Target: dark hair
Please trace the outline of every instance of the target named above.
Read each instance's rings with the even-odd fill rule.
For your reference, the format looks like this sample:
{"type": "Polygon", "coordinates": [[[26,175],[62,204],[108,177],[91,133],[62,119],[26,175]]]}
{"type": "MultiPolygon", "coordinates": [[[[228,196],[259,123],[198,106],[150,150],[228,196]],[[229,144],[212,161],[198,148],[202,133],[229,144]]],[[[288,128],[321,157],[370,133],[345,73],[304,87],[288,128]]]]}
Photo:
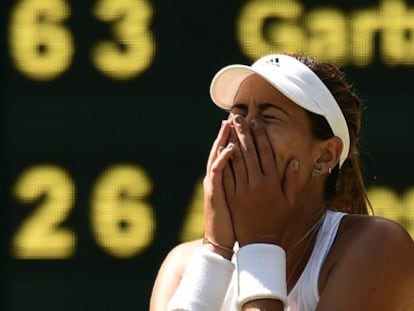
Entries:
{"type": "MultiPolygon", "coordinates": [[[[328,63],[320,62],[309,56],[303,55],[291,55],[306,65],[320,78],[330,91],[339,105],[344,115],[348,126],[350,138],[350,148],[348,157],[339,170],[339,164],[334,168],[328,178],[325,193],[330,208],[350,213],[359,214],[368,214],[369,209],[372,211],[371,205],[367,197],[363,176],[361,171],[361,167],[359,151],[359,137],[361,125],[362,104],[360,100],[353,90],[353,87],[346,81],[344,73],[334,65],[328,63]]],[[[316,138],[326,139],[333,136],[332,131],[325,118],[309,112],[313,132],[316,138]]]]}

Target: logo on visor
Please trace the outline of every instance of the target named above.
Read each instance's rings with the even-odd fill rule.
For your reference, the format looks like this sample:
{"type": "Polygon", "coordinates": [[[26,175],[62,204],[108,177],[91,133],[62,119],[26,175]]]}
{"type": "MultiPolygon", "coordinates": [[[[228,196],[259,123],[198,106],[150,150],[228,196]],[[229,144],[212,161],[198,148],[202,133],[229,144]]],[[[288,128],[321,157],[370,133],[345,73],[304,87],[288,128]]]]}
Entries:
{"type": "Polygon", "coordinates": [[[267,60],[266,59],[266,64],[279,67],[280,66],[279,59],[278,57],[273,57],[275,58],[271,58],[267,60]]]}

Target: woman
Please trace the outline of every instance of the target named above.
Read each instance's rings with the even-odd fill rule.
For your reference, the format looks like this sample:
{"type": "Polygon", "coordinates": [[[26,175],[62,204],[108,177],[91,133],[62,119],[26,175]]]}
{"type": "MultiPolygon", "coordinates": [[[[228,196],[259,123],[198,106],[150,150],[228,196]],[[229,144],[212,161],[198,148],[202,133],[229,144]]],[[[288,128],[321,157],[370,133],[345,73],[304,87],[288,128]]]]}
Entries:
{"type": "Polygon", "coordinates": [[[359,164],[358,146],[361,112],[361,104],[339,70],[330,64],[320,63],[306,56],[276,54],[263,57],[251,66],[236,65],[225,67],[214,77],[211,87],[212,99],[219,107],[231,111],[228,120],[224,121],[210,153],[204,183],[205,239],[178,245],[169,253],[160,270],[152,293],[150,310],[154,311],[177,310],[276,310],[305,311],[414,310],[414,244],[407,232],[399,225],[391,221],[368,215],[367,199],[359,164]]]}

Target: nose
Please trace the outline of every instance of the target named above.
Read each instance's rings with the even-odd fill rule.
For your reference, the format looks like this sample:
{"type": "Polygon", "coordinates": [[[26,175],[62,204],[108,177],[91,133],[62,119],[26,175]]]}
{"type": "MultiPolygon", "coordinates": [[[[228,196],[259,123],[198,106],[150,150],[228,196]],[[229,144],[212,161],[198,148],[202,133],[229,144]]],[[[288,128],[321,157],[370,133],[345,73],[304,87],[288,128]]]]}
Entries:
{"type": "Polygon", "coordinates": [[[252,121],[253,120],[257,118],[257,114],[253,113],[249,113],[246,117],[245,119],[246,123],[250,126],[252,121]]]}
{"type": "MultiPolygon", "coordinates": [[[[238,116],[240,116],[242,119],[245,124],[250,127],[253,120],[256,119],[257,119],[257,114],[250,112],[246,115],[242,115],[236,114],[232,117],[234,118],[238,116]]],[[[235,122],[237,122],[236,119],[235,122]]]]}

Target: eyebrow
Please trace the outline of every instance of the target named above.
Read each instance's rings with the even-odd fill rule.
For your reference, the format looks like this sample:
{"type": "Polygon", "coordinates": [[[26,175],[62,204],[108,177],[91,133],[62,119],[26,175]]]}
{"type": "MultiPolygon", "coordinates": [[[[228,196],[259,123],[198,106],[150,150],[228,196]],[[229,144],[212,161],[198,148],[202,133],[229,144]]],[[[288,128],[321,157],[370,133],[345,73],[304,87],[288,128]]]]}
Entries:
{"type": "Polygon", "coordinates": [[[239,109],[243,111],[244,113],[248,112],[248,109],[247,104],[241,103],[236,103],[232,105],[228,111],[231,112],[234,110],[232,109],[239,109]]]}
{"type": "MultiPolygon", "coordinates": [[[[276,109],[280,111],[287,116],[290,116],[288,112],[279,106],[275,104],[267,102],[263,102],[265,103],[261,103],[257,104],[257,108],[262,111],[266,109],[271,108],[276,109]]],[[[230,113],[233,109],[239,109],[246,113],[248,112],[248,105],[243,103],[236,103],[229,109],[230,113]]]]}

